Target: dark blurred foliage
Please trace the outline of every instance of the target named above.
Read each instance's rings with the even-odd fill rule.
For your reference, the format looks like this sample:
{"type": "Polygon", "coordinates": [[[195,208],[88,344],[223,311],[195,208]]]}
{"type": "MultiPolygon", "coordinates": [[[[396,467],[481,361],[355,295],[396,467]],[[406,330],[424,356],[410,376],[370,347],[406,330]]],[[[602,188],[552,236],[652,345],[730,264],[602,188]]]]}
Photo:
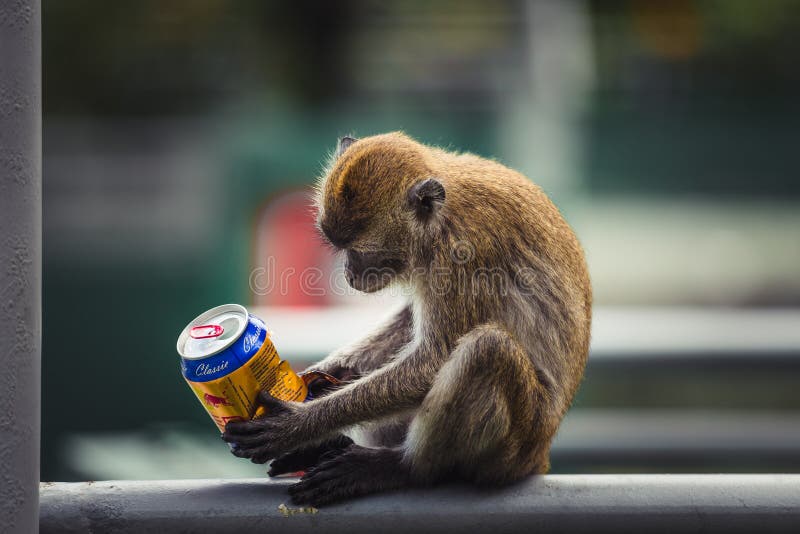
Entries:
{"type": "MultiPolygon", "coordinates": [[[[377,73],[359,71],[359,60],[365,56],[402,70],[397,74],[425,75],[425,64],[447,61],[445,68],[457,68],[456,61],[472,64],[472,54],[490,50],[521,29],[512,16],[522,8],[521,2],[505,1],[386,2],[368,1],[327,3],[304,0],[289,2],[246,0],[232,2],[223,0],[114,2],[80,0],[73,2],[48,2],[44,13],[46,85],[61,89],[47,92],[47,112],[62,114],[115,115],[143,115],[203,113],[254,89],[266,96],[277,96],[288,105],[320,106],[357,92],[360,80],[374,74],[387,75],[381,67],[377,73]],[[502,33],[517,26],[515,33],[502,33]]],[[[435,85],[459,85],[469,94],[469,86],[458,79],[427,80],[435,85]]]]}
{"type": "MultiPolygon", "coordinates": [[[[612,94],[630,103],[629,97],[648,97],[641,105],[653,106],[652,99],[667,101],[711,97],[726,101],[756,97],[784,97],[795,106],[800,77],[795,60],[798,47],[795,37],[800,29],[800,7],[794,0],[770,0],[763,2],[751,2],[747,0],[725,0],[649,2],[592,1],[597,39],[595,45],[597,65],[599,71],[598,90],[601,94],[612,94]]],[[[714,105],[713,101],[702,100],[701,104],[714,105]]],[[[776,104],[764,99],[762,105],[776,104]]]]}
{"type": "Polygon", "coordinates": [[[60,89],[46,94],[47,112],[60,114],[113,115],[168,115],[205,113],[252,87],[279,87],[283,96],[297,104],[312,105],[337,94],[342,83],[342,42],[352,15],[352,4],[308,1],[270,2],[247,0],[232,2],[223,0],[108,2],[79,0],[72,2],[48,2],[44,12],[45,64],[46,87],[60,89]]]}
{"type": "Polygon", "coordinates": [[[800,72],[796,60],[800,52],[796,36],[800,30],[800,4],[789,0],[751,2],[747,0],[694,2],[687,0],[663,2],[593,1],[596,69],[598,73],[594,107],[590,115],[589,185],[594,192],[634,193],[709,196],[713,198],[742,196],[779,198],[800,195],[800,181],[788,178],[800,172],[796,143],[800,130],[800,72]]]}
{"type": "MultiPolygon", "coordinates": [[[[45,4],[45,109],[50,114],[110,117],[198,116],[233,107],[244,101],[305,110],[296,120],[308,121],[315,110],[334,110],[343,105],[380,113],[386,104],[410,110],[438,109],[437,120],[449,121],[454,110],[488,110],[484,122],[504,106],[508,91],[520,86],[526,57],[525,2],[385,2],[365,1],[330,3],[202,0],[186,1],[97,2],[83,0],[45,4]]],[[[800,171],[792,140],[800,130],[798,46],[796,39],[800,23],[797,3],[790,0],[749,1],[745,0],[676,0],[668,2],[593,1],[589,3],[595,76],[591,107],[584,118],[588,150],[586,184],[593,193],[654,193],[778,197],[800,194],[799,181],[784,179],[800,171]]],[[[503,148],[488,146],[495,153],[503,148]]]]}
{"type": "MultiPolygon", "coordinates": [[[[67,2],[48,1],[44,13],[47,86],[61,89],[47,92],[47,112],[62,114],[117,115],[196,113],[212,109],[223,100],[254,86],[281,93],[288,101],[310,106],[347,94],[352,79],[369,73],[353,73],[353,37],[368,25],[405,26],[392,20],[409,22],[401,36],[411,49],[424,30],[447,32],[443,37],[426,36],[431,45],[445,40],[466,59],[476,40],[503,38],[486,30],[499,26],[510,32],[525,31],[513,18],[524,11],[524,2],[387,2],[365,1],[330,3],[302,0],[293,2],[231,1],[224,0],[109,2],[78,0],[67,2]],[[464,27],[465,18],[486,17],[464,27]],[[450,23],[431,24],[438,18],[448,18],[450,23]]],[[[598,73],[597,92],[633,104],[652,106],[652,100],[684,100],[713,96],[724,101],[763,96],[762,106],[776,105],[769,97],[785,98],[795,105],[800,73],[796,66],[800,20],[797,3],[792,0],[753,2],[746,0],[673,0],[668,2],[590,1],[598,73]]],[[[391,60],[390,35],[383,42],[377,37],[374,49],[358,51],[391,60]]],[[[442,55],[440,49],[429,49],[430,56],[442,55]]]]}

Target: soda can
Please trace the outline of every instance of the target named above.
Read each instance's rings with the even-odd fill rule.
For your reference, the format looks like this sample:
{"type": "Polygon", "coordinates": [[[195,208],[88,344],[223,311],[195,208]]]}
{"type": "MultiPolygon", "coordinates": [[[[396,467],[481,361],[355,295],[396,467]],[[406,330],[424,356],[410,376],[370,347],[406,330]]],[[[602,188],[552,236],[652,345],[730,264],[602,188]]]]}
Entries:
{"type": "Polygon", "coordinates": [[[237,304],[226,304],[207,311],[197,317],[184,328],[177,341],[177,350],[181,358],[182,373],[187,383],[220,430],[224,431],[226,423],[233,420],[246,420],[262,415],[264,409],[255,402],[259,392],[266,389],[273,397],[286,401],[304,402],[309,394],[306,381],[295,373],[286,362],[281,360],[264,322],[248,312],[245,307],[237,304]]]}

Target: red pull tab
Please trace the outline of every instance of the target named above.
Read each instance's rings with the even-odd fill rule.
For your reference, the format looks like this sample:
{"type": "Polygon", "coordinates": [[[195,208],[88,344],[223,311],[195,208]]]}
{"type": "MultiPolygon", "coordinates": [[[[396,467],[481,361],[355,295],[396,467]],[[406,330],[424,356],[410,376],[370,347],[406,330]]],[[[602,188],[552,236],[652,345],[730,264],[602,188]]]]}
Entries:
{"type": "Polygon", "coordinates": [[[198,326],[192,328],[189,333],[190,337],[197,339],[201,339],[212,338],[220,336],[224,331],[223,327],[219,325],[204,325],[198,326]]]}

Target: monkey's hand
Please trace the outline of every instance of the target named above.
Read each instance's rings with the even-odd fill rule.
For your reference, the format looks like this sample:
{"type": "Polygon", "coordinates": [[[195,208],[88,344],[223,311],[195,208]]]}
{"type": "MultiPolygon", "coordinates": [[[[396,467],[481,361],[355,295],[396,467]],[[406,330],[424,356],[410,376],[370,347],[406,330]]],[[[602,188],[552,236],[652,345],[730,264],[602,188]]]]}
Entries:
{"type": "Polygon", "coordinates": [[[312,373],[318,371],[328,374],[340,381],[342,383],[347,383],[359,378],[359,376],[354,367],[339,359],[328,361],[323,361],[308,368],[302,374],[312,373]]]}
{"type": "Polygon", "coordinates": [[[237,457],[250,458],[253,463],[262,464],[280,455],[295,449],[314,440],[306,420],[308,405],[277,400],[266,391],[259,393],[258,403],[266,408],[267,412],[264,416],[248,421],[234,421],[228,422],[222,435],[224,441],[234,444],[231,452],[237,457]]]}

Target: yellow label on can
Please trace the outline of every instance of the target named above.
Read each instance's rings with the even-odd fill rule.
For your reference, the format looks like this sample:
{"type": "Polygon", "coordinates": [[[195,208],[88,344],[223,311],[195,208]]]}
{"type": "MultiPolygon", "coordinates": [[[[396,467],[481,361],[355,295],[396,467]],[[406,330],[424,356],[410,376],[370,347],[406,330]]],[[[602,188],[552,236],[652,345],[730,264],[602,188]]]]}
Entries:
{"type": "Polygon", "coordinates": [[[214,380],[203,382],[196,382],[186,379],[188,384],[220,430],[224,431],[226,423],[233,420],[246,420],[264,413],[263,407],[256,405],[256,399],[260,391],[267,389],[272,396],[280,400],[302,402],[307,397],[307,388],[305,382],[292,370],[287,362],[281,361],[270,338],[266,337],[259,351],[243,365],[229,374],[214,380]]]}

